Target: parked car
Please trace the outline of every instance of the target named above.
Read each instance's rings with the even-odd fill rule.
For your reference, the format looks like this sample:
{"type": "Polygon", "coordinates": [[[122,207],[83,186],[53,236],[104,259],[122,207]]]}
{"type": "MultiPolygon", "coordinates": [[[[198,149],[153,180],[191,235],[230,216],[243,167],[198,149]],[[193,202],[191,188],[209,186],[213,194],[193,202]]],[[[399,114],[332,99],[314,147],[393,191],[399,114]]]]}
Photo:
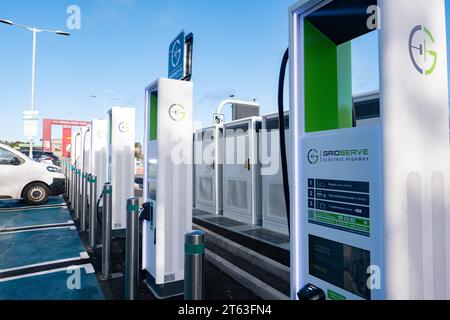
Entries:
{"type": "MultiPolygon", "coordinates": [[[[55,154],[51,152],[47,152],[40,150],[33,150],[33,154],[32,159],[35,161],[48,164],[52,164],[58,166],[59,166],[59,159],[55,154]]],[[[21,151],[24,155],[29,156],[29,150],[25,149],[21,149],[21,151]]]]}
{"type": "Polygon", "coordinates": [[[32,160],[22,153],[6,145],[0,144],[0,199],[23,199],[27,204],[34,205],[45,204],[50,196],[55,196],[62,195],[66,191],[65,176],[61,173],[61,169],[51,164],[40,163],[32,160]]]}
{"type": "Polygon", "coordinates": [[[52,160],[54,165],[58,166],[59,168],[60,166],[60,160],[58,156],[57,156],[52,152],[45,152],[52,160]]]}

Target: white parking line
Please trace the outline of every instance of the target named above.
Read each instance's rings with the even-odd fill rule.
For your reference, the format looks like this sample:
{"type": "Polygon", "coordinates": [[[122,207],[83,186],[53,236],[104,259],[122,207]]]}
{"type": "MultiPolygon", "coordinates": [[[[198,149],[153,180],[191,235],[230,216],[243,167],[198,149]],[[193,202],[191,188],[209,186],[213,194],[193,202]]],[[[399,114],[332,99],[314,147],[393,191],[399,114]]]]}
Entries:
{"type": "Polygon", "coordinates": [[[49,265],[58,264],[68,262],[76,261],[85,260],[85,252],[83,252],[77,257],[70,258],[66,259],[63,259],[52,261],[41,263],[23,266],[12,268],[0,270],[0,274],[9,272],[22,270],[32,268],[49,265]]]}
{"type": "Polygon", "coordinates": [[[73,221],[68,221],[64,223],[50,224],[38,225],[34,225],[18,227],[4,228],[0,228],[0,234],[11,231],[33,231],[35,228],[37,232],[39,230],[44,230],[55,229],[55,227],[69,227],[75,224],[74,223],[73,221]]]}
{"type": "Polygon", "coordinates": [[[33,230],[22,230],[6,232],[1,233],[1,235],[12,234],[28,232],[33,232],[49,230],[67,229],[70,230],[76,230],[76,228],[72,226],[60,226],[62,227],[46,228],[39,229],[33,230]]]}
{"type": "Polygon", "coordinates": [[[59,205],[40,206],[38,207],[23,207],[15,208],[17,207],[11,208],[0,208],[0,214],[3,212],[9,212],[26,211],[35,210],[52,209],[56,209],[60,208],[67,209],[67,207],[65,204],[61,204],[59,205]]]}
{"type": "Polygon", "coordinates": [[[5,282],[13,281],[15,280],[33,277],[49,274],[61,272],[69,270],[71,268],[75,268],[84,269],[86,273],[87,274],[91,274],[95,272],[94,267],[90,264],[86,264],[84,265],[72,266],[45,271],[27,274],[25,275],[16,276],[8,278],[0,279],[0,283],[5,282]]]}

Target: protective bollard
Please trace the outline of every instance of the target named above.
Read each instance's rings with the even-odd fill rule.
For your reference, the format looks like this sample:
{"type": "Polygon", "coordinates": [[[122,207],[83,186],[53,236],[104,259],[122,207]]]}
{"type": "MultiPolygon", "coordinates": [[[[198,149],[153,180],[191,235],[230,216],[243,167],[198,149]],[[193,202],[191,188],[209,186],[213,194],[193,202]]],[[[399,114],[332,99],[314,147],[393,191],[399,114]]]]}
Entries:
{"type": "Polygon", "coordinates": [[[75,209],[74,197],[75,189],[75,174],[74,167],[75,166],[71,165],[71,171],[70,173],[71,177],[70,181],[71,185],[70,202],[70,209],[73,210],[75,209]]]}
{"type": "Polygon", "coordinates": [[[139,277],[139,198],[131,198],[127,200],[127,215],[126,238],[126,263],[125,286],[125,300],[134,300],[138,299],[139,277]]]}
{"type": "Polygon", "coordinates": [[[203,300],[204,294],[204,265],[205,243],[204,245],[205,237],[205,233],[201,231],[195,230],[186,234],[185,239],[185,259],[184,296],[185,300],[203,300]]]}
{"type": "Polygon", "coordinates": [[[84,232],[88,229],[86,229],[86,224],[88,208],[88,200],[87,196],[88,188],[88,174],[83,172],[81,182],[82,182],[81,191],[81,204],[80,209],[81,207],[80,228],[82,232],[84,232]]]}
{"type": "Polygon", "coordinates": [[[102,279],[108,279],[110,276],[110,266],[111,244],[112,222],[112,186],[109,182],[104,185],[103,194],[104,194],[103,201],[102,227],[102,279]]]}
{"type": "Polygon", "coordinates": [[[74,210],[74,188],[75,190],[74,183],[74,168],[72,164],[70,167],[70,173],[69,171],[70,177],[70,193],[69,197],[70,207],[71,210],[74,210]]]}
{"type": "Polygon", "coordinates": [[[89,248],[92,249],[96,247],[96,243],[97,221],[97,177],[94,175],[90,175],[89,180],[89,195],[90,199],[89,214],[89,248]]]}
{"type": "Polygon", "coordinates": [[[70,199],[70,177],[69,164],[66,162],[64,162],[63,167],[64,167],[65,183],[66,186],[65,199],[68,200],[70,199]]]}
{"type": "Polygon", "coordinates": [[[79,221],[80,217],[80,174],[80,170],[78,169],[76,169],[75,181],[74,200],[74,212],[75,220],[79,221]]]}

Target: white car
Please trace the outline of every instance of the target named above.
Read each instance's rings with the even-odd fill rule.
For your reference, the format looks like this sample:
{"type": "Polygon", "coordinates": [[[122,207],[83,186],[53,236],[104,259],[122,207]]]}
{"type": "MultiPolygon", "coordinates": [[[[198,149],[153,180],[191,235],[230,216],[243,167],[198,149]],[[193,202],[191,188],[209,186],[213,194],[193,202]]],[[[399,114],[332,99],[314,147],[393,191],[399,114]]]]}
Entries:
{"type": "Polygon", "coordinates": [[[61,173],[61,169],[53,165],[35,162],[20,152],[6,145],[0,144],[0,199],[23,199],[27,204],[34,205],[45,204],[50,196],[57,196],[65,193],[66,183],[65,176],[61,173]]]}

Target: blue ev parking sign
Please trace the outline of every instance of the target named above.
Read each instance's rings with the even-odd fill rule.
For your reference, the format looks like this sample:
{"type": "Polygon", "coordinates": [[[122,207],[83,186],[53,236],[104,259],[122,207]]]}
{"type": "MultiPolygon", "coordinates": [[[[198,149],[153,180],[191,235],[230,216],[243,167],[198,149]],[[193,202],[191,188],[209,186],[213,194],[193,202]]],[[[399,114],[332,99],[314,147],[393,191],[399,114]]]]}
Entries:
{"type": "Polygon", "coordinates": [[[185,54],[184,49],[185,51],[185,33],[183,30],[170,45],[169,52],[169,79],[181,80],[184,75],[184,58],[185,54]]]}

